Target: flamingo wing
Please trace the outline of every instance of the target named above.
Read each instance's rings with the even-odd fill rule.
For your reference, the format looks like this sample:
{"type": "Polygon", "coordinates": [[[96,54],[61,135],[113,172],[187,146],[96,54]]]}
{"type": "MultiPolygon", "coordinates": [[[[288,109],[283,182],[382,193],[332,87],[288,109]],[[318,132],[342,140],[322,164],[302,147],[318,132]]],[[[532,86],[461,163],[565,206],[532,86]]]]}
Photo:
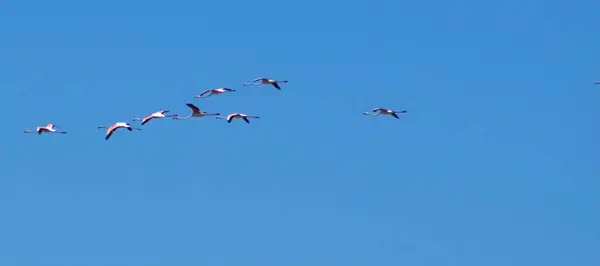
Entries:
{"type": "Polygon", "coordinates": [[[110,127],[107,130],[106,137],[105,135],[105,140],[107,140],[112,136],[114,132],[118,127],[119,126],[114,125],[110,127]]]}
{"type": "Polygon", "coordinates": [[[391,113],[391,115],[397,119],[399,119],[399,116],[395,113],[391,113]]]}
{"type": "Polygon", "coordinates": [[[203,96],[208,93],[212,91],[213,90],[208,89],[206,90],[205,90],[199,95],[202,96],[203,96]]]}
{"type": "Polygon", "coordinates": [[[151,115],[149,116],[148,116],[144,118],[143,119],[141,125],[143,125],[150,121],[150,120],[154,118],[154,117],[155,116],[151,115]]]}
{"type": "Polygon", "coordinates": [[[192,109],[192,111],[196,113],[200,113],[200,109],[194,105],[190,103],[188,103],[185,105],[192,109]]]}
{"type": "Polygon", "coordinates": [[[229,123],[231,122],[233,118],[237,117],[241,114],[237,113],[231,113],[233,114],[229,114],[226,119],[229,123]]]}
{"type": "Polygon", "coordinates": [[[247,117],[243,117],[243,119],[246,123],[250,124],[250,122],[248,118],[247,117]]]}
{"type": "Polygon", "coordinates": [[[281,90],[281,87],[276,83],[278,82],[273,82],[271,83],[276,89],[281,90]]]}

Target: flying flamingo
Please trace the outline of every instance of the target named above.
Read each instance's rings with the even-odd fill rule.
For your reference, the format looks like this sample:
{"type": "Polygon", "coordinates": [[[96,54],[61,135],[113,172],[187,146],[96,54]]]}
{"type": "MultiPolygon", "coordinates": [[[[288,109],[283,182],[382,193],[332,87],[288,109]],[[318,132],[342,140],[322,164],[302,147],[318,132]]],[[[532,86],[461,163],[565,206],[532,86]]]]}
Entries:
{"type": "Polygon", "coordinates": [[[217,116],[216,118],[219,119],[226,119],[228,123],[232,123],[230,122],[235,118],[239,118],[243,119],[246,123],[250,124],[250,120],[249,122],[248,118],[260,118],[257,116],[250,116],[246,114],[238,113],[231,113],[225,118],[221,116],[217,116]]]}
{"type": "Polygon", "coordinates": [[[258,86],[264,84],[269,84],[273,86],[277,89],[280,90],[281,88],[278,83],[285,83],[289,82],[286,80],[282,80],[280,81],[269,79],[265,77],[255,78],[251,83],[244,83],[244,86],[258,86]]]}
{"type": "Polygon", "coordinates": [[[134,130],[143,130],[139,128],[135,128],[131,127],[131,125],[125,122],[118,122],[108,128],[105,126],[98,126],[98,129],[107,128],[105,140],[108,140],[116,130],[120,128],[124,128],[130,131],[134,130]]]}
{"type": "Polygon", "coordinates": [[[225,88],[217,88],[215,89],[208,89],[204,91],[199,95],[194,96],[194,98],[205,98],[213,95],[217,95],[223,93],[229,92],[233,92],[237,91],[235,89],[225,88]],[[206,95],[207,94],[209,95],[206,95]]]}
{"type": "Polygon", "coordinates": [[[372,114],[368,112],[364,112],[363,115],[379,116],[380,115],[390,115],[396,118],[397,119],[399,119],[398,115],[396,114],[401,113],[407,113],[407,111],[405,110],[400,111],[396,111],[389,109],[380,108],[376,108],[372,110],[373,114],[372,114]],[[378,114],[375,114],[376,113],[378,114]]]}
{"type": "Polygon", "coordinates": [[[219,113],[208,113],[200,111],[200,109],[194,105],[190,103],[185,104],[192,110],[192,112],[189,116],[185,117],[179,117],[177,116],[173,117],[173,119],[182,120],[188,119],[194,117],[213,116],[218,116],[221,114],[219,113]]]}
{"type": "Polygon", "coordinates": [[[174,117],[178,116],[176,115],[178,114],[169,115],[165,115],[165,113],[170,112],[167,110],[162,110],[155,112],[143,118],[134,118],[133,121],[142,121],[141,125],[143,125],[155,118],[174,117]]]}
{"type": "MultiPolygon", "coordinates": [[[[59,127],[51,123],[44,127],[39,126],[37,127],[36,128],[36,133],[40,134],[45,133],[53,133],[66,134],[67,132],[62,131],[58,131],[55,129],[59,127]]],[[[23,132],[28,134],[33,132],[30,130],[26,130],[23,132]]]]}

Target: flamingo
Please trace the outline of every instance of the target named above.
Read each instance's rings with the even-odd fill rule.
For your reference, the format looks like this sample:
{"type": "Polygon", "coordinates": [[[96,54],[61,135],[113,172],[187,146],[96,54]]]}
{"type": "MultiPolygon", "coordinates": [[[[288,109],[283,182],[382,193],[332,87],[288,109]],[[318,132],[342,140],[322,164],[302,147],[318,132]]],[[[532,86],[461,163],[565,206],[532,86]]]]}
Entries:
{"type": "Polygon", "coordinates": [[[209,89],[205,90],[199,95],[194,96],[194,98],[204,98],[209,97],[213,95],[217,95],[223,93],[229,92],[233,92],[237,91],[235,89],[225,88],[218,88],[214,89],[209,89]],[[206,95],[207,94],[209,95],[206,95]]]}
{"type": "Polygon", "coordinates": [[[226,119],[228,123],[232,123],[230,122],[235,118],[239,118],[243,119],[246,123],[250,124],[250,120],[249,122],[248,118],[260,118],[257,116],[250,116],[246,114],[240,113],[231,113],[225,118],[221,116],[218,116],[215,118],[220,119],[226,119]]]}
{"type": "Polygon", "coordinates": [[[143,130],[139,128],[135,128],[131,127],[131,125],[126,122],[118,122],[109,127],[103,126],[98,126],[98,129],[107,128],[107,130],[105,140],[108,140],[116,130],[120,128],[124,128],[130,131],[135,130],[143,130]]]}
{"type": "Polygon", "coordinates": [[[269,79],[265,77],[255,78],[251,83],[244,83],[244,86],[258,86],[264,84],[269,84],[273,85],[276,89],[281,90],[281,88],[278,83],[285,83],[289,82],[286,80],[282,80],[280,81],[269,79]]]}
{"type": "Polygon", "coordinates": [[[595,81],[594,84],[600,84],[600,79],[599,81],[595,81]]]}
{"type": "Polygon", "coordinates": [[[167,110],[160,110],[158,111],[153,113],[143,118],[139,118],[137,117],[132,120],[135,121],[142,121],[141,125],[143,125],[155,118],[174,117],[178,116],[176,115],[178,114],[169,115],[165,115],[165,113],[170,112],[167,110]]]}
{"type": "MultiPolygon", "coordinates": [[[[45,133],[53,133],[66,134],[67,132],[62,131],[58,131],[55,129],[59,127],[51,123],[44,127],[40,126],[36,127],[36,133],[40,134],[45,133]]],[[[28,134],[33,132],[30,130],[25,130],[24,133],[28,134]]]]}
{"type": "Polygon", "coordinates": [[[390,115],[396,118],[396,119],[400,119],[399,118],[397,114],[400,113],[407,113],[407,111],[405,110],[399,111],[395,111],[390,109],[378,108],[374,108],[372,111],[373,114],[372,114],[368,112],[364,112],[363,115],[379,116],[380,115],[390,115]],[[375,114],[376,113],[378,114],[375,114]]]}
{"type": "Polygon", "coordinates": [[[192,112],[189,116],[185,117],[179,117],[177,116],[173,117],[173,119],[182,120],[188,119],[194,117],[213,116],[220,116],[220,113],[210,113],[202,112],[199,108],[194,105],[190,103],[185,104],[192,110],[192,112]]]}

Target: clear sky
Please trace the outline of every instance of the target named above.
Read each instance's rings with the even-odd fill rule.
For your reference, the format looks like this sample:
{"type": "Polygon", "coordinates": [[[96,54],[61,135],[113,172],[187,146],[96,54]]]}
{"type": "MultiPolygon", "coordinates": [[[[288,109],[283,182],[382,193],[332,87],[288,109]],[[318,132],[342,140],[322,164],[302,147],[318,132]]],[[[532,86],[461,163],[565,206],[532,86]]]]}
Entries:
{"type": "Polygon", "coordinates": [[[0,265],[14,266],[259,265],[363,266],[432,265],[481,266],[561,265],[600,266],[600,163],[600,87],[592,83],[600,77],[599,2],[590,0],[425,1],[277,1],[273,0],[143,1],[8,0],[0,2],[0,81],[3,118],[0,178],[0,265]],[[124,121],[162,109],[187,116],[187,101],[209,112],[241,112],[262,117],[249,123],[203,118],[184,121],[165,119],[149,122],[138,132],[119,131],[107,142],[98,125],[124,121]],[[280,92],[269,86],[250,88],[241,85],[260,76],[289,80],[280,92]],[[68,135],[27,135],[22,130],[49,123],[58,124],[68,135]],[[409,110],[399,119],[360,115],[375,107],[409,110]],[[237,88],[238,92],[201,99],[191,98],[203,90],[217,87],[237,88]]]}

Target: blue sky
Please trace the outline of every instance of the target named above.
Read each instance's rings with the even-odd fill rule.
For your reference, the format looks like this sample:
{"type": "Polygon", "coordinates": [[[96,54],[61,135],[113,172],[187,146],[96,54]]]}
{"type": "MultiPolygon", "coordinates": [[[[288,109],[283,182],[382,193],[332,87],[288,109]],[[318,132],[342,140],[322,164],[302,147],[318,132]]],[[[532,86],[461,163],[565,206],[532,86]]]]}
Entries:
{"type": "Polygon", "coordinates": [[[22,266],[103,265],[337,265],[344,266],[449,265],[472,266],[568,265],[600,265],[599,163],[600,87],[592,85],[600,76],[597,1],[342,1],[39,1],[9,1],[0,2],[0,83],[4,116],[0,157],[0,265],[22,266]],[[230,124],[211,118],[180,121],[154,120],[136,132],[120,131],[107,142],[98,125],[124,121],[163,109],[187,116],[187,101],[209,112],[242,112],[262,117],[248,125],[239,120],[230,124]],[[289,80],[280,92],[271,87],[244,88],[242,84],[260,76],[289,80]],[[409,110],[399,121],[389,117],[365,117],[360,114],[375,107],[409,110]],[[50,123],[60,125],[67,135],[25,135],[21,131],[50,123]],[[203,99],[192,99],[204,88],[233,87],[239,91],[203,99]]]}

